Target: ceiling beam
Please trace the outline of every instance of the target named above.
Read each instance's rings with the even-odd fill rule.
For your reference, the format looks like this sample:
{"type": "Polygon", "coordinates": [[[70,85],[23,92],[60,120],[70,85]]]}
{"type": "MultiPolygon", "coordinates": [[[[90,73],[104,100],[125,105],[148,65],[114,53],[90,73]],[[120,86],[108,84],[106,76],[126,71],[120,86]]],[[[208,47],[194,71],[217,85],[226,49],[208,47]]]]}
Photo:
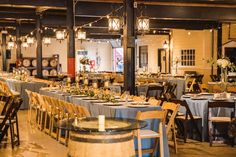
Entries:
{"type": "Polygon", "coordinates": [[[46,8],[45,7],[53,9],[65,9],[66,5],[65,0],[1,0],[0,2],[0,6],[12,7],[27,8],[31,8],[42,7],[46,8]]]}
{"type": "Polygon", "coordinates": [[[234,8],[222,8],[202,7],[190,7],[172,6],[152,5],[146,5],[146,7],[145,11],[146,15],[152,18],[159,19],[168,20],[166,19],[173,20],[186,20],[211,21],[236,21],[236,12],[234,8]]]}

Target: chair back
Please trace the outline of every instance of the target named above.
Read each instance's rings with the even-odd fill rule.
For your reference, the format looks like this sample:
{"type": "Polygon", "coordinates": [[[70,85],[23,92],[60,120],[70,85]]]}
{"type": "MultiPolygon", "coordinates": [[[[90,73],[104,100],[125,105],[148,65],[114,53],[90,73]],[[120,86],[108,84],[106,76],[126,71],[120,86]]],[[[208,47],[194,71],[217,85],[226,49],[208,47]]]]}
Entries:
{"type": "Polygon", "coordinates": [[[223,101],[208,101],[208,105],[207,116],[208,114],[207,118],[209,115],[209,109],[214,108],[228,108],[233,110],[231,113],[231,118],[235,117],[235,110],[236,112],[235,102],[223,101]]]}
{"type": "Polygon", "coordinates": [[[2,108],[1,113],[1,115],[5,115],[6,112],[8,107],[10,106],[8,105],[12,102],[10,101],[13,101],[13,98],[11,96],[1,95],[0,96],[0,101],[2,102],[1,106],[2,104],[1,110],[2,108]]]}
{"type": "Polygon", "coordinates": [[[165,111],[160,110],[157,110],[153,111],[143,111],[145,112],[138,111],[137,116],[136,114],[136,118],[137,120],[141,120],[156,119],[161,119],[159,120],[163,121],[165,116],[165,111]]]}
{"type": "MultiPolygon", "coordinates": [[[[165,86],[157,85],[149,85],[147,90],[146,97],[148,97],[149,99],[150,95],[151,90],[152,91],[157,91],[155,92],[160,91],[160,93],[163,93],[164,87],[165,86]]],[[[154,96],[157,97],[157,96],[158,95],[154,96]]]]}
{"type": "Polygon", "coordinates": [[[179,104],[176,104],[172,102],[164,102],[162,106],[162,110],[164,110],[166,114],[166,120],[169,116],[168,124],[167,122],[167,130],[166,128],[167,135],[171,129],[174,125],[174,121],[180,106],[179,104]]]}

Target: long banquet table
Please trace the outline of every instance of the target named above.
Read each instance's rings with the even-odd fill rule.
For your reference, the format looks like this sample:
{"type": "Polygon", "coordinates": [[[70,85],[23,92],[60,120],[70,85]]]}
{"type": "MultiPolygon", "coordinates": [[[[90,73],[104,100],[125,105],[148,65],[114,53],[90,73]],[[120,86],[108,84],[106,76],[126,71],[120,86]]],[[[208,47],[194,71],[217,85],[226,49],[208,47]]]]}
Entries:
{"type": "MultiPolygon", "coordinates": [[[[207,116],[208,104],[209,100],[212,100],[213,96],[213,95],[203,95],[197,98],[193,98],[188,96],[183,95],[181,99],[186,101],[193,115],[194,116],[198,116],[202,118],[202,125],[201,123],[203,130],[204,136],[204,140],[206,140],[208,136],[207,125],[207,116]]],[[[231,110],[229,109],[218,108],[218,109],[211,110],[211,115],[214,116],[225,116],[230,117],[231,115],[231,110]]],[[[234,101],[235,103],[235,99],[236,95],[232,95],[231,97],[232,98],[225,100],[230,102],[234,101]]],[[[181,112],[185,112],[185,110],[182,106],[180,109],[181,112]]],[[[236,106],[236,103],[235,104],[236,106]]]]}
{"type": "MultiPolygon", "coordinates": [[[[177,84],[176,88],[174,92],[174,93],[179,100],[185,91],[185,79],[181,78],[167,77],[150,78],[148,76],[147,78],[143,77],[142,79],[146,79],[147,81],[150,80],[148,81],[153,81],[156,83],[151,83],[139,85],[136,86],[137,90],[137,93],[140,94],[140,92],[146,92],[148,88],[148,86],[153,84],[157,84],[161,82],[169,82],[173,84],[177,84]]],[[[112,91],[121,93],[122,91],[123,84],[119,84],[115,83],[114,85],[110,85],[109,87],[112,91]]]]}
{"type": "MultiPolygon", "coordinates": [[[[106,106],[107,103],[102,102],[100,103],[96,103],[96,101],[90,100],[92,101],[86,100],[82,100],[86,97],[81,97],[73,96],[64,93],[64,94],[53,91],[53,92],[43,88],[41,89],[40,90],[40,94],[58,98],[59,99],[70,102],[76,105],[79,105],[84,106],[90,111],[91,115],[91,116],[96,117],[99,115],[105,115],[106,117],[127,118],[131,119],[135,119],[137,112],[140,111],[160,110],[161,108],[158,106],[149,106],[142,108],[131,108],[124,104],[126,102],[121,102],[122,106],[106,106]]],[[[167,138],[166,134],[164,134],[164,151],[165,157],[169,157],[169,150],[167,138]]],[[[159,126],[158,123],[160,122],[156,121],[148,121],[148,125],[147,128],[157,130],[159,126]]],[[[152,143],[150,140],[146,139],[147,140],[142,140],[142,146],[144,149],[152,147],[153,141],[152,139],[152,143]]],[[[135,146],[137,149],[137,142],[135,139],[135,146]]],[[[165,133],[165,127],[163,132],[165,133]]]]}
{"type": "Polygon", "coordinates": [[[40,82],[28,82],[12,79],[7,79],[5,80],[10,89],[14,91],[19,92],[20,96],[23,100],[23,102],[20,108],[21,109],[28,109],[29,100],[28,99],[27,92],[26,94],[25,89],[35,92],[39,92],[39,89],[42,87],[46,87],[47,85],[46,83],[40,82]]]}

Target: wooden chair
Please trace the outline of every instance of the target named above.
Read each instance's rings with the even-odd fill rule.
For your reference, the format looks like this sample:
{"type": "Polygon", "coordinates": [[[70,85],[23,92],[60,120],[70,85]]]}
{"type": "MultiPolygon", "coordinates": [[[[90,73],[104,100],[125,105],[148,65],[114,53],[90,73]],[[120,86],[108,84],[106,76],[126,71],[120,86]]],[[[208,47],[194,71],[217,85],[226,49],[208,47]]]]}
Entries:
{"type": "Polygon", "coordinates": [[[164,157],[165,156],[164,151],[164,139],[163,126],[163,122],[160,122],[159,125],[160,141],[159,139],[160,143],[159,142],[160,146],[160,154],[159,152],[160,156],[160,157],[164,157]]]}
{"type": "Polygon", "coordinates": [[[159,95],[160,96],[155,95],[155,99],[156,98],[160,97],[164,90],[164,86],[152,85],[148,85],[148,87],[146,95],[147,98],[151,97],[150,94],[150,92],[155,91],[157,95],[158,93],[159,95]]]}
{"type": "MultiPolygon", "coordinates": [[[[144,154],[149,153],[153,157],[156,150],[157,149],[158,141],[160,137],[161,136],[159,130],[158,132],[151,130],[141,129],[143,130],[138,129],[135,134],[137,136],[138,144],[138,156],[141,157],[142,157],[143,152],[144,154]],[[155,143],[153,148],[151,149],[142,150],[142,146],[141,139],[146,139],[148,138],[153,138],[155,139],[155,143]]],[[[164,111],[150,111],[140,112],[140,110],[137,114],[136,119],[139,120],[152,120],[157,119],[161,121],[161,123],[164,119],[165,113],[164,111]]]]}
{"type": "Polygon", "coordinates": [[[10,127],[11,144],[13,149],[16,142],[16,145],[20,145],[20,137],[19,133],[18,118],[17,113],[22,103],[22,99],[18,98],[17,98],[12,101],[11,100],[8,109],[7,107],[6,113],[0,120],[0,142],[2,141],[5,135],[7,135],[7,132],[10,127]],[[15,131],[16,128],[16,133],[15,131]]]}
{"type": "Polygon", "coordinates": [[[201,127],[201,132],[197,125],[196,121],[198,121],[202,122],[202,118],[197,116],[193,116],[191,111],[186,101],[184,99],[184,101],[176,99],[170,101],[179,104],[183,107],[184,107],[186,112],[184,114],[180,114],[178,113],[175,119],[175,121],[178,127],[178,130],[183,134],[183,138],[185,143],[187,142],[187,135],[189,128],[190,130],[189,123],[191,123],[191,128],[192,126],[194,130],[195,129],[201,141],[202,141],[202,129],[201,127]]]}
{"type": "Polygon", "coordinates": [[[151,105],[156,106],[160,106],[162,102],[161,100],[158,100],[153,97],[150,97],[148,101],[150,104],[151,105]]]}
{"type": "Polygon", "coordinates": [[[175,122],[175,118],[179,109],[180,105],[178,104],[176,104],[172,102],[164,102],[162,106],[162,110],[165,111],[166,115],[165,118],[167,119],[164,121],[168,123],[166,123],[167,125],[166,132],[167,136],[172,130],[172,134],[174,142],[175,153],[177,153],[177,143],[176,139],[175,122]]]}
{"type": "Polygon", "coordinates": [[[236,87],[234,86],[227,86],[227,92],[232,93],[236,93],[236,87]]]}
{"type": "MultiPolygon", "coordinates": [[[[229,124],[232,120],[232,119],[235,115],[235,110],[236,110],[235,106],[235,102],[221,101],[209,101],[208,104],[207,116],[208,118],[208,129],[209,137],[210,147],[215,142],[214,139],[216,137],[223,136],[221,135],[228,136],[225,134],[216,134],[216,132],[215,128],[216,124],[228,123],[229,124]],[[231,109],[231,116],[227,117],[226,116],[222,117],[218,116],[212,116],[212,112],[211,112],[213,108],[217,109],[215,108],[221,109],[226,108],[231,109]]],[[[234,144],[234,140],[232,140],[232,147],[234,144]]]]}

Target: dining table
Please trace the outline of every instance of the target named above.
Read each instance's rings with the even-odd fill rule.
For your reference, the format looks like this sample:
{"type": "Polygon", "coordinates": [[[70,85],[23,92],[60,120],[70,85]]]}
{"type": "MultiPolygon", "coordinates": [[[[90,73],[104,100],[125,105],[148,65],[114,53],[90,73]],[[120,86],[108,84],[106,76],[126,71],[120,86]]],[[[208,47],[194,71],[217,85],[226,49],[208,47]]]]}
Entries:
{"type": "MultiPolygon", "coordinates": [[[[211,101],[220,101],[235,102],[236,100],[236,94],[231,94],[231,96],[227,98],[220,98],[218,99],[214,98],[214,93],[201,93],[197,94],[187,94],[182,96],[181,99],[186,101],[188,105],[191,112],[192,112],[193,116],[198,116],[202,118],[202,121],[200,125],[201,125],[203,133],[203,140],[206,141],[208,137],[208,125],[207,121],[208,119],[207,115],[208,107],[208,102],[211,101]]],[[[211,115],[214,116],[220,116],[231,117],[232,110],[224,108],[218,108],[210,110],[211,115]]],[[[181,106],[180,108],[180,112],[184,113],[186,112],[185,108],[181,106]]],[[[235,104],[236,106],[236,103],[235,104]]]]}
{"type": "MultiPolygon", "coordinates": [[[[92,117],[97,117],[100,115],[104,115],[107,117],[119,118],[132,119],[136,119],[136,115],[138,111],[146,111],[161,110],[161,106],[153,106],[149,104],[146,102],[141,103],[137,102],[134,102],[131,100],[124,101],[120,100],[118,102],[114,103],[96,99],[95,98],[82,95],[70,95],[72,94],[62,92],[58,90],[51,90],[48,88],[41,88],[39,92],[40,94],[49,96],[57,98],[65,101],[70,102],[76,105],[80,105],[86,107],[89,111],[92,117]]],[[[147,120],[148,124],[146,128],[152,129],[157,131],[159,126],[159,120],[147,120]]],[[[167,128],[163,127],[164,131],[164,151],[165,157],[169,157],[169,150],[167,137],[165,129],[167,128]]],[[[144,139],[146,140],[142,140],[142,148],[146,149],[152,147],[154,143],[154,141],[150,139],[144,139]]],[[[137,150],[137,142],[135,138],[135,147],[137,150]]],[[[156,156],[158,156],[159,151],[157,151],[156,156]]],[[[149,155],[143,155],[144,157],[149,155]]]]}

